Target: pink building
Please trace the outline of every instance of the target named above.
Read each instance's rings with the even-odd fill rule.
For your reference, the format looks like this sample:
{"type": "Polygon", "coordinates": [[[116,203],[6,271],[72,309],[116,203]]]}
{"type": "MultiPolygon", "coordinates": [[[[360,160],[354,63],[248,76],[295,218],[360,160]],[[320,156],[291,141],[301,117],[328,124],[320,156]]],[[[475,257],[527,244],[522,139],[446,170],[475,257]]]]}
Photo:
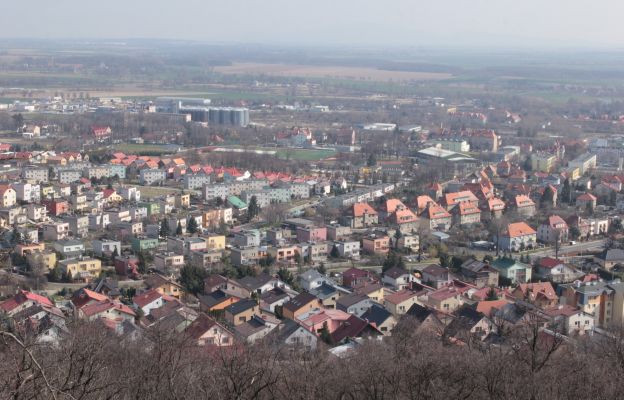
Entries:
{"type": "Polygon", "coordinates": [[[298,242],[312,242],[327,241],[327,231],[326,227],[316,227],[310,226],[308,227],[297,227],[296,234],[297,232],[297,238],[298,242]]]}

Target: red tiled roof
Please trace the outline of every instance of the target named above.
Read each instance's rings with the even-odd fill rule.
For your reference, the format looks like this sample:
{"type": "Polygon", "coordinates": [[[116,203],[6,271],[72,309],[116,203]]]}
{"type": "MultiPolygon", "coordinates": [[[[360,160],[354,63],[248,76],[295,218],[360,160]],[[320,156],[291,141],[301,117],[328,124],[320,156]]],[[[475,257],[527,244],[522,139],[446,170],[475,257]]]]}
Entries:
{"type": "Polygon", "coordinates": [[[512,223],[508,225],[507,233],[509,237],[515,237],[527,235],[532,235],[536,234],[536,231],[524,222],[518,222],[516,223],[512,223]]]}
{"type": "Polygon", "coordinates": [[[158,299],[164,297],[158,291],[157,289],[152,289],[138,295],[134,296],[133,303],[142,308],[149,304],[150,304],[158,299]]]}
{"type": "Polygon", "coordinates": [[[353,205],[353,213],[354,217],[360,217],[364,215],[365,214],[373,215],[377,215],[377,211],[371,206],[367,203],[357,203],[353,205]]]}

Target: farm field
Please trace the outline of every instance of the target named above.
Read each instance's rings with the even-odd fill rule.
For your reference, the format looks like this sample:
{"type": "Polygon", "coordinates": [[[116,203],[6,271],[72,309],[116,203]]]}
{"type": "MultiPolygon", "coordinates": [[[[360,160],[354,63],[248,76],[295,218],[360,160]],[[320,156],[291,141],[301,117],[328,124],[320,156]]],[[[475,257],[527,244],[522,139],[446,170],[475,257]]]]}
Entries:
{"type": "Polygon", "coordinates": [[[380,81],[400,81],[423,80],[444,80],[453,78],[453,75],[449,73],[427,72],[397,71],[384,70],[372,68],[360,67],[332,66],[292,65],[285,64],[251,63],[234,63],[229,66],[218,66],[213,68],[217,72],[227,74],[260,74],[291,77],[320,78],[344,78],[348,79],[380,81]]]}

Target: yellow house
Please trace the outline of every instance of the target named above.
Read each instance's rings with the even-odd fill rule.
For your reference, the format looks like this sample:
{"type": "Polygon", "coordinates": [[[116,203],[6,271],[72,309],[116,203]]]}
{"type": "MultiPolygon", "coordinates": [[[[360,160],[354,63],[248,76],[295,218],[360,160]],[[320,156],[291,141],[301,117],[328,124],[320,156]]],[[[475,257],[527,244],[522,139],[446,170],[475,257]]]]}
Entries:
{"type": "Polygon", "coordinates": [[[178,299],[182,298],[185,294],[184,290],[181,285],[178,284],[172,280],[158,274],[152,274],[144,281],[148,288],[152,289],[156,289],[160,294],[174,297],[178,299]]]}
{"type": "Polygon", "coordinates": [[[109,204],[122,202],[125,199],[115,191],[114,190],[109,192],[105,190],[105,199],[109,204]]]}
{"type": "Polygon", "coordinates": [[[99,259],[89,258],[79,258],[75,259],[68,259],[59,261],[58,265],[64,275],[69,274],[73,279],[82,280],[89,280],[97,277],[101,271],[101,262],[99,259]]]}
{"type": "Polygon", "coordinates": [[[190,194],[184,193],[182,193],[175,196],[175,206],[178,208],[188,208],[190,205],[190,194]]]}
{"type": "Polygon", "coordinates": [[[260,311],[258,303],[254,300],[250,299],[246,299],[235,302],[224,308],[226,321],[232,325],[237,326],[251,320],[254,315],[260,315],[260,311]]]}
{"type": "Polygon", "coordinates": [[[226,241],[226,239],[224,235],[213,234],[209,234],[206,238],[206,242],[208,250],[209,249],[221,250],[225,249],[226,241]]]}
{"type": "Polygon", "coordinates": [[[432,292],[427,295],[427,304],[431,307],[437,310],[447,312],[453,312],[462,305],[461,297],[461,293],[453,287],[445,287],[432,292]]]}
{"type": "Polygon", "coordinates": [[[568,173],[568,178],[569,176],[570,181],[574,181],[578,180],[581,176],[580,169],[579,167],[569,167],[566,172],[568,173]]]}
{"type": "Polygon", "coordinates": [[[46,272],[54,268],[56,264],[57,260],[56,253],[52,251],[33,251],[27,253],[26,257],[28,265],[32,268],[37,266],[41,266],[46,272]]]}
{"type": "Polygon", "coordinates": [[[42,198],[45,198],[53,195],[54,193],[54,187],[52,186],[42,186],[41,189],[41,194],[42,198]]]}
{"type": "Polygon", "coordinates": [[[34,243],[32,244],[19,244],[14,247],[14,251],[18,253],[20,256],[24,256],[26,254],[39,251],[43,251],[45,248],[45,244],[43,243],[34,243]]]}
{"type": "Polygon", "coordinates": [[[417,293],[410,290],[401,290],[401,291],[391,294],[385,297],[384,301],[384,305],[387,310],[394,316],[399,316],[405,314],[410,308],[414,304],[418,303],[418,298],[417,293]]]}
{"type": "Polygon", "coordinates": [[[365,282],[365,283],[354,288],[354,292],[360,294],[366,295],[368,297],[372,300],[381,304],[383,304],[384,300],[384,289],[382,285],[378,283],[371,283],[365,282]]]}

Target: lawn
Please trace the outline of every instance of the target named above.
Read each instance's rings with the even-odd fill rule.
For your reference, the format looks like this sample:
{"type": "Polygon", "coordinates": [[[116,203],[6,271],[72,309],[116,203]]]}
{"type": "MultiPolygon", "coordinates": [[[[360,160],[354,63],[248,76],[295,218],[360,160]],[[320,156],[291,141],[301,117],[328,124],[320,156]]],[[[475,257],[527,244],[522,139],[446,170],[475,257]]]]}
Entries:
{"type": "Polygon", "coordinates": [[[114,149],[125,153],[135,154],[150,155],[155,155],[175,153],[178,148],[178,145],[169,145],[147,144],[139,144],[126,143],[122,144],[118,144],[114,146],[114,149]]]}
{"type": "Polygon", "coordinates": [[[332,150],[299,149],[282,148],[278,148],[276,151],[277,156],[282,159],[286,159],[304,161],[316,161],[328,158],[336,155],[336,151],[332,150]]]}

